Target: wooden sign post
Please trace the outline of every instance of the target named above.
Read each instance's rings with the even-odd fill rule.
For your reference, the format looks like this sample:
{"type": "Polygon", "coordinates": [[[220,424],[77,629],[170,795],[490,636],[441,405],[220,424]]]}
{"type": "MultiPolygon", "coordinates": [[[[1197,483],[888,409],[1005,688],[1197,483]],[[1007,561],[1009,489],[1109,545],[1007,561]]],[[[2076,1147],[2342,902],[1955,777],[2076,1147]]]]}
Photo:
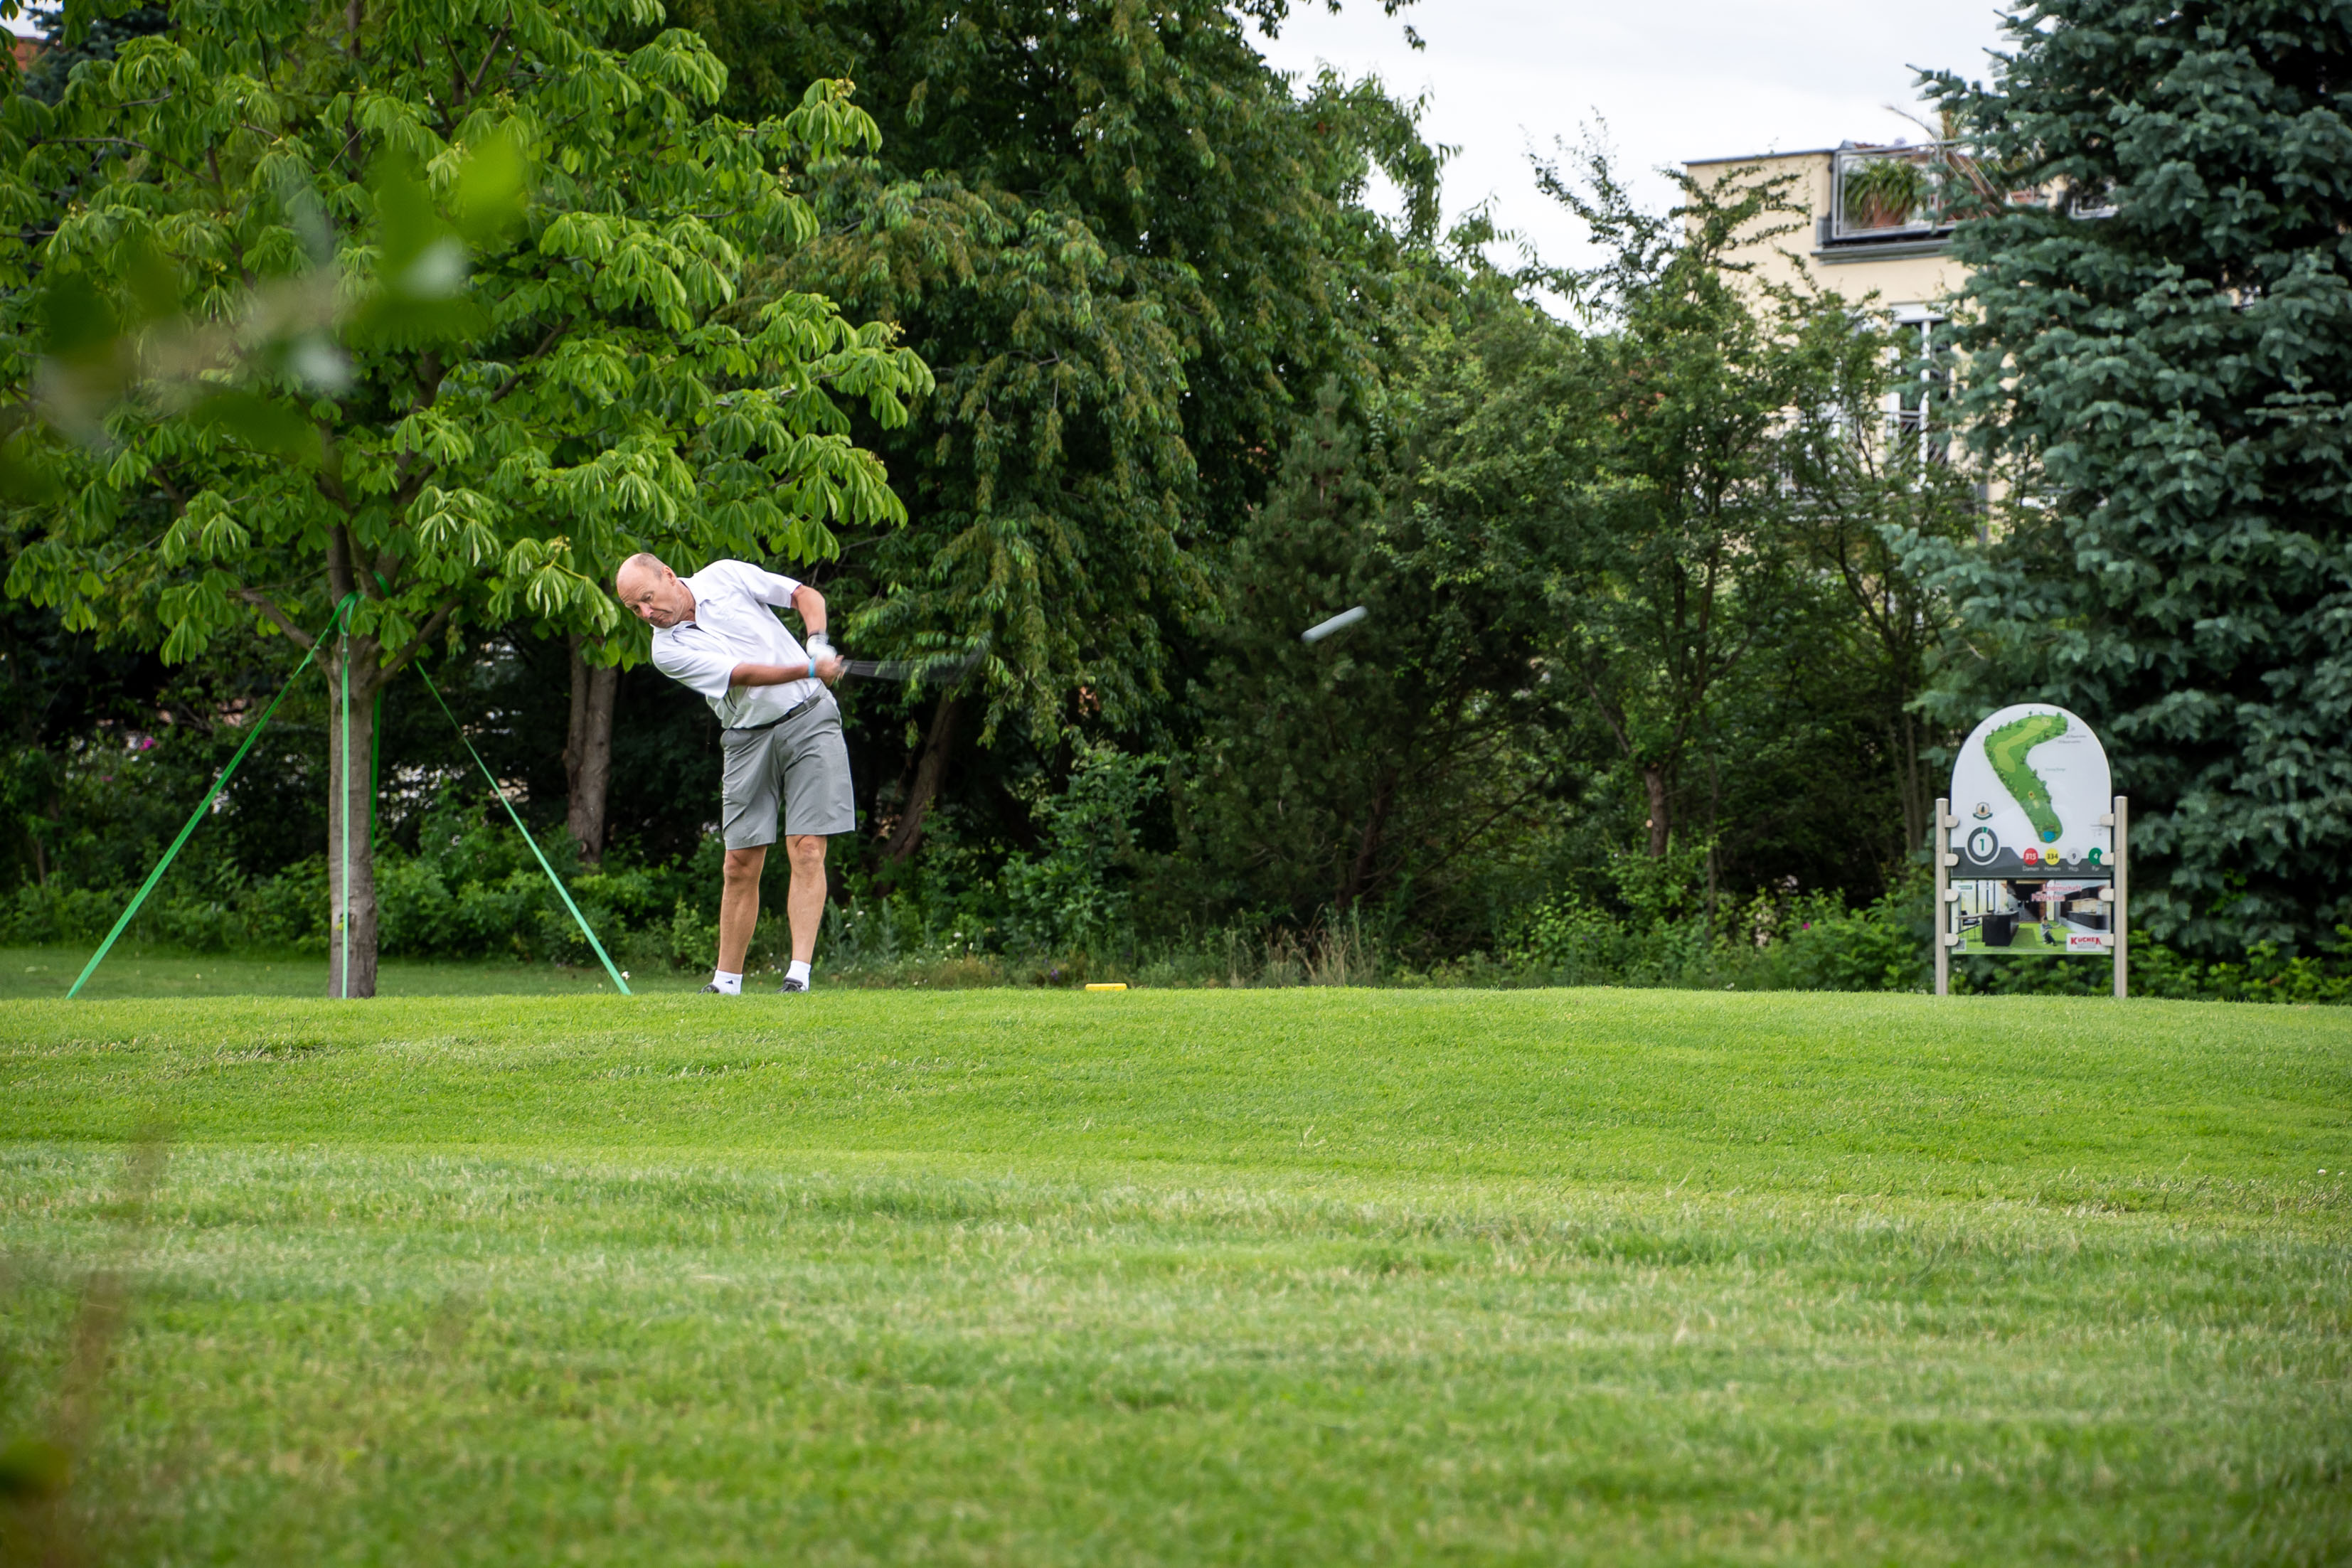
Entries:
{"type": "Polygon", "coordinates": [[[2109,822],[2112,828],[2115,854],[2114,876],[2107,891],[2112,901],[2113,959],[2113,994],[2116,999],[2126,999],[2128,993],[2128,925],[2127,916],[2128,841],[2127,797],[2116,796],[2109,822]]]}
{"type": "Polygon", "coordinates": [[[1958,938],[1955,925],[1958,891],[1953,886],[1950,873],[1958,858],[1951,851],[1950,833],[1958,820],[1951,815],[1949,799],[1938,799],[1935,803],[1935,823],[1933,838],[1935,920],[1934,959],[1935,995],[1948,996],[1951,951],[1958,938]]]}

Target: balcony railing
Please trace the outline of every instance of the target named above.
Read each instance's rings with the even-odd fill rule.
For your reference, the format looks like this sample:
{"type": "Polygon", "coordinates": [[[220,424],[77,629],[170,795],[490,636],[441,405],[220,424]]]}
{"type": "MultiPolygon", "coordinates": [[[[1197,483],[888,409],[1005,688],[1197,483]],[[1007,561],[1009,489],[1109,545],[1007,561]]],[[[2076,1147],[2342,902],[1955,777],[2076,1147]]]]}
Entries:
{"type": "Polygon", "coordinates": [[[1962,217],[1980,215],[2008,207],[2059,205],[2078,220],[2113,216],[2113,205],[2057,185],[2011,189],[2001,173],[1956,141],[1916,145],[1842,147],[1832,153],[1831,210],[1820,218],[1819,237],[1823,245],[1857,245],[1941,240],[1962,217]]]}
{"type": "Polygon", "coordinates": [[[1826,243],[1928,239],[1948,230],[1952,221],[1946,208],[1958,205],[1957,152],[1938,143],[1916,146],[1840,148],[1832,156],[1831,208],[1823,225],[1826,243]]]}

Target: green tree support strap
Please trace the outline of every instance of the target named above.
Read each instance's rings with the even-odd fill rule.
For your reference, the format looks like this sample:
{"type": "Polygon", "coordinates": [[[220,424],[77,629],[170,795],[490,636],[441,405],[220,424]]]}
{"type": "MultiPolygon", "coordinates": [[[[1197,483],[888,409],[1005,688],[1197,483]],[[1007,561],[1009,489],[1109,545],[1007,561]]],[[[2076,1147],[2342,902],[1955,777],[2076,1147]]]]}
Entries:
{"type": "Polygon", "coordinates": [[[416,672],[458,735],[527,845],[530,847],[540,865],[622,995],[632,995],[626,983],[561,880],[550,864],[497,780],[471,743],[420,662],[416,672]]]}
{"type": "Polygon", "coordinates": [[[339,603],[325,628],[308,650],[294,674],[268,705],[165,853],[158,862],[68,991],[68,1000],[76,998],[142,905],[256,741],[283,699],[338,628],[346,611],[358,596],[354,591],[339,603]]]}

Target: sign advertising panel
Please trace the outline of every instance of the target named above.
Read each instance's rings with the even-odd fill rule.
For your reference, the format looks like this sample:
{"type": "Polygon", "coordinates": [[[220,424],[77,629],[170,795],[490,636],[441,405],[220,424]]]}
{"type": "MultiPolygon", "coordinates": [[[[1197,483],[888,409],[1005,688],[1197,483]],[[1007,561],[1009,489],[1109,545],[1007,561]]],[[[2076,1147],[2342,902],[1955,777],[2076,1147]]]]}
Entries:
{"type": "Polygon", "coordinates": [[[2102,883],[2113,874],[2112,780],[2104,748],[2087,724],[2066,710],[2041,703],[2005,707],[1983,720],[1965,741],[1955,762],[1950,800],[1961,824],[1955,831],[1961,878],[2048,878],[2102,883]]]}
{"type": "Polygon", "coordinates": [[[2110,903],[2102,896],[2114,871],[2112,779],[2104,748],[2087,724],[2066,710],[2048,704],[2022,704],[2001,709],[1984,719],[1963,743],[1954,767],[1950,809],[1959,823],[1953,831],[1956,953],[2022,956],[2105,956],[2114,947],[2110,903]]]}

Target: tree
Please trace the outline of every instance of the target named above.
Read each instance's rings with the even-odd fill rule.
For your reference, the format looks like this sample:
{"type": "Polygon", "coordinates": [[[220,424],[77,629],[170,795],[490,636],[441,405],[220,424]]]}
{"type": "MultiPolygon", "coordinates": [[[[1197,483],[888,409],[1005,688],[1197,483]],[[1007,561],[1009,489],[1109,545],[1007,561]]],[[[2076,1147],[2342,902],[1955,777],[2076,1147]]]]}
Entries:
{"type": "Polygon", "coordinates": [[[885,853],[909,854],[958,747],[989,740],[1008,718],[1045,747],[1077,723],[1135,730],[1165,718],[1181,632],[1216,604],[1202,560],[1265,495],[1287,429],[1326,378],[1370,375],[1366,345],[1400,243],[1359,199],[1373,166],[1386,167],[1410,193],[1413,229],[1434,225],[1436,156],[1377,84],[1318,83],[1303,102],[1251,46],[1249,21],[1278,26],[1285,5],[1178,0],[1142,8],[1100,0],[1055,5],[1040,0],[852,0],[825,5],[688,0],[678,15],[703,28],[745,84],[852,76],[886,131],[877,158],[834,164],[816,199],[825,233],[782,261],[780,285],[824,292],[854,312],[897,323],[940,380],[903,432],[873,434],[911,511],[911,527],[852,545],[844,601],[866,601],[854,634],[898,652],[985,650],[974,685],[934,696],[885,853]]]}
{"type": "Polygon", "coordinates": [[[1958,228],[1955,253],[1974,268],[1963,296],[1964,410],[1982,447],[2022,466],[2025,476],[1989,549],[1928,552],[1966,618],[1942,691],[1956,721],[2018,699],[2061,702],[2100,729],[2133,810],[2134,916],[2160,940],[2216,956],[2263,940],[2306,950],[2352,915],[2352,7],[2328,0],[2045,0],[2006,23],[2013,47],[1992,88],[1941,75],[1929,83],[2011,190],[2042,192],[2046,201],[2000,205],[1958,228]]]}
{"type": "Polygon", "coordinates": [[[35,535],[12,563],[9,591],[60,609],[69,628],[159,647],[174,663],[250,629],[303,640],[349,601],[329,665],[348,691],[353,723],[333,726],[330,843],[352,842],[348,887],[333,853],[333,898],[351,912],[349,974],[337,944],[331,994],[373,994],[375,900],[366,839],[373,695],[461,623],[524,621],[543,635],[597,634],[604,661],[640,654],[603,582],[630,549],[817,559],[837,549],[833,525],[888,526],[904,518],[877,460],[849,440],[844,394],[887,427],[929,378],[885,326],[851,327],[824,298],[777,291],[747,318],[728,318],[751,259],[811,239],[816,224],[789,170],[871,148],[877,131],[840,82],[815,82],[791,113],[748,126],[711,113],[725,71],[691,32],[666,31],[625,54],[603,40],[659,15],[646,0],[462,8],[408,0],[322,11],[296,0],[179,0],[169,36],[133,40],[83,68],[54,110],[18,95],[5,106],[6,199],[29,214],[54,191],[77,193],[53,224],[0,244],[7,376],[24,427],[6,450],[18,525],[35,535]]]}
{"type": "MultiPolygon", "coordinates": [[[[1408,471],[1414,447],[1409,396],[1392,394],[1370,409],[1351,402],[1334,381],[1286,444],[1275,489],[1217,562],[1224,613],[1202,634],[1213,652],[1192,698],[1202,712],[1202,737],[1179,772],[1179,851],[1161,876],[1193,915],[1273,916],[1301,926],[1329,912],[1394,905],[1425,947],[1452,950],[1489,934],[1475,927],[1494,901],[1495,858],[1528,840],[1550,786],[1527,629],[1489,582],[1470,577],[1433,584],[1394,561],[1414,543],[1408,471]],[[1309,646],[1298,635],[1307,624],[1359,604],[1370,612],[1364,622],[1309,646]]],[[[1448,360],[1461,350],[1444,321],[1431,324],[1430,356],[1448,360]]]]}
{"type": "Polygon", "coordinates": [[[1685,205],[1661,215],[1636,210],[1596,150],[1575,183],[1540,168],[1543,183],[1589,224],[1608,258],[1587,272],[1531,271],[1524,281],[1565,288],[1593,330],[1534,330],[1519,349],[1432,383],[1447,403],[1419,476],[1420,570],[1433,582],[1510,579],[1518,616],[1538,640],[1550,678],[1603,724],[1623,772],[1641,794],[1647,855],[1665,859],[1692,784],[1691,761],[1714,745],[1718,710],[1762,651],[1790,640],[1814,599],[1798,551],[1800,497],[1786,482],[1790,460],[1852,329],[1845,317],[1737,276],[1726,253],[1776,212],[1780,193],[1768,183],[1715,193],[1685,183],[1685,205]]]}
{"type": "MultiPolygon", "coordinates": [[[[1894,543],[1903,531],[1945,538],[1969,529],[1967,483],[1890,423],[1882,406],[1898,377],[1919,372],[1865,301],[1769,284],[1737,262],[1738,251],[1786,227],[1783,191],[1748,171],[1710,186],[1685,181],[1677,208],[1661,214],[1636,209],[1597,147],[1571,172],[1539,164],[1540,183],[1585,221],[1603,254],[1598,266],[1570,271],[1533,265],[1483,287],[1517,289],[1517,308],[1456,314],[1465,329],[1431,336],[1391,415],[1407,504],[1390,527],[1391,548],[1412,579],[1433,590],[1475,590],[1526,640],[1557,801],[1567,808],[1583,774],[1611,786],[1647,867],[1585,885],[1601,897],[1704,867],[1708,902],[1727,877],[1749,888],[1790,877],[1872,894],[1925,832],[1923,737],[1906,711],[1923,679],[1924,648],[1939,632],[1935,604],[1898,570],[1894,543]],[[1528,302],[1533,288],[1555,289],[1574,306],[1573,320],[1556,320],[1528,302]]],[[[1615,846],[1586,837],[1587,862],[1615,846]]]]}
{"type": "Polygon", "coordinates": [[[93,752],[92,738],[111,723],[151,723],[168,676],[150,653],[97,647],[90,639],[66,633],[54,612],[16,603],[0,603],[0,732],[6,748],[0,759],[0,810],[6,812],[8,884],[26,882],[45,885],[76,858],[61,854],[60,832],[66,828],[68,779],[78,753],[93,752]]]}
{"type": "Polygon", "coordinates": [[[567,642],[570,698],[564,758],[567,790],[567,825],[586,863],[595,863],[603,856],[606,837],[606,808],[612,767],[613,732],[621,671],[614,665],[591,665],[585,655],[586,637],[574,632],[567,642]]]}
{"type": "Polygon", "coordinates": [[[74,68],[86,59],[111,60],[123,42],[166,31],[171,22],[163,5],[139,5],[111,15],[101,12],[79,16],[69,23],[62,5],[42,18],[43,49],[23,74],[22,90],[44,103],[54,104],[61,98],[74,68]]]}
{"type": "MultiPolygon", "coordinates": [[[[1805,500],[1795,517],[1805,569],[1825,582],[1830,600],[1803,651],[1781,649],[1780,662],[1796,682],[1795,700],[1812,715],[1812,728],[1838,733],[1833,745],[1865,763],[1894,800],[1880,863],[1891,870],[1928,847],[1933,800],[1943,791],[1931,762],[1958,735],[1919,705],[1931,679],[1931,662],[1952,622],[1950,605],[1909,561],[1912,551],[1973,542],[1985,518],[1978,496],[1979,470],[1952,450],[1948,407],[1948,367],[1935,340],[1939,329],[1888,328],[1869,301],[1861,301],[1856,327],[1842,344],[1832,338],[1816,415],[1799,427],[1806,438],[1788,447],[1789,480],[1805,500]]],[[[1802,796],[1822,817],[1824,833],[1848,841],[1873,814],[1856,810],[1861,781],[1824,756],[1819,765],[1849,775],[1842,788],[1825,792],[1801,779],[1772,779],[1786,797],[1802,796]]]]}

